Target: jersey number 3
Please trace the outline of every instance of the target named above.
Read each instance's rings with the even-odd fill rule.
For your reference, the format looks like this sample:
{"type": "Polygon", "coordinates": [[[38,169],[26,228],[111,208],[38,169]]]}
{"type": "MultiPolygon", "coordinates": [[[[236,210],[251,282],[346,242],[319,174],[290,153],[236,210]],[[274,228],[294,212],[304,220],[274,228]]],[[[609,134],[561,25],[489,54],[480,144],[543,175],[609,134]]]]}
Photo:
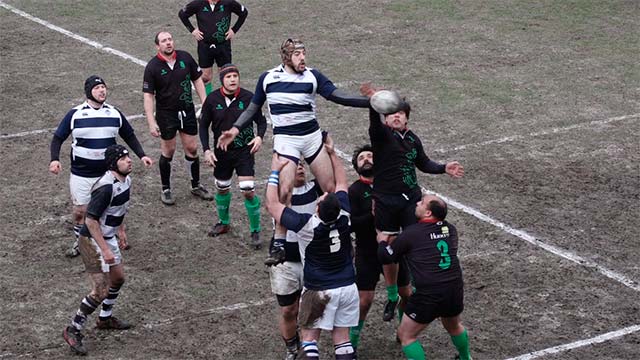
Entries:
{"type": "Polygon", "coordinates": [[[335,253],[339,251],[341,247],[341,244],[339,236],[339,231],[336,229],[332,229],[334,230],[331,230],[329,235],[331,242],[330,249],[330,253],[335,253]]]}
{"type": "Polygon", "coordinates": [[[439,267],[444,270],[448,269],[451,265],[451,259],[449,254],[448,253],[448,245],[446,241],[442,240],[440,240],[436,245],[438,249],[440,252],[441,259],[439,263],[439,267]]]}

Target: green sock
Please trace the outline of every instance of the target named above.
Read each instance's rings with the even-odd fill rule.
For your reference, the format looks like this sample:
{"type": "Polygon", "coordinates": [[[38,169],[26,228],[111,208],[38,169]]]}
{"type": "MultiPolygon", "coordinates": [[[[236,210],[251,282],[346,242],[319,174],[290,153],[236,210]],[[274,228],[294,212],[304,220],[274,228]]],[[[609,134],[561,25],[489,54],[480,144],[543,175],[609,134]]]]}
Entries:
{"type": "Polygon", "coordinates": [[[213,90],[213,86],[211,82],[210,82],[206,84],[205,85],[205,89],[207,97],[213,90]]]}
{"type": "Polygon", "coordinates": [[[408,360],[426,360],[426,357],[423,349],[420,343],[417,340],[408,345],[403,347],[402,349],[408,360]]]}
{"type": "Polygon", "coordinates": [[[397,284],[393,284],[395,285],[386,286],[386,287],[388,298],[389,301],[396,302],[398,301],[399,294],[398,293],[398,288],[397,284]]]}
{"type": "Polygon", "coordinates": [[[261,203],[258,196],[254,196],[251,200],[245,198],[244,203],[248,215],[250,226],[250,232],[258,232],[261,230],[260,221],[260,207],[261,203]]]}
{"type": "Polygon", "coordinates": [[[404,312],[399,306],[397,309],[397,314],[398,324],[400,324],[402,320],[404,312]]]}
{"type": "Polygon", "coordinates": [[[229,207],[231,200],[231,192],[221,194],[217,192],[215,196],[217,212],[221,223],[226,225],[230,223],[229,212],[229,207]]]}
{"type": "Polygon", "coordinates": [[[363,327],[364,323],[364,320],[360,320],[357,326],[353,327],[350,328],[350,332],[349,333],[350,337],[350,341],[353,347],[357,348],[359,342],[361,331],[363,327]]]}
{"type": "Polygon", "coordinates": [[[465,329],[462,333],[456,336],[451,336],[451,340],[457,349],[459,353],[461,360],[470,360],[471,358],[469,348],[469,343],[467,330],[465,329]]]}

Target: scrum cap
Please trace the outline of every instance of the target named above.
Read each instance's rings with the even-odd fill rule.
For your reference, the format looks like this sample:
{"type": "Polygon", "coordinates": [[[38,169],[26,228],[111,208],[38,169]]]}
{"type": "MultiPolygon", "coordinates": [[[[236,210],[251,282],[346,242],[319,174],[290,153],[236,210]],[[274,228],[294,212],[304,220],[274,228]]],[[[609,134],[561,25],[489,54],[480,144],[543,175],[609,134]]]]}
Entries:
{"type": "Polygon", "coordinates": [[[304,43],[301,40],[297,39],[288,38],[288,39],[284,41],[281,45],[280,49],[280,53],[282,58],[282,60],[285,65],[290,64],[292,55],[295,50],[305,49],[304,43]]]}
{"type": "Polygon", "coordinates": [[[92,90],[95,86],[102,85],[106,85],[105,81],[100,77],[96,75],[92,75],[86,79],[84,85],[85,94],[88,100],[89,99],[98,102],[92,95],[92,90]]]}
{"type": "Polygon", "coordinates": [[[117,163],[119,159],[125,156],[129,155],[129,151],[123,146],[118,144],[114,144],[109,146],[105,151],[105,161],[109,170],[113,170],[117,171],[118,168],[117,163]]]}

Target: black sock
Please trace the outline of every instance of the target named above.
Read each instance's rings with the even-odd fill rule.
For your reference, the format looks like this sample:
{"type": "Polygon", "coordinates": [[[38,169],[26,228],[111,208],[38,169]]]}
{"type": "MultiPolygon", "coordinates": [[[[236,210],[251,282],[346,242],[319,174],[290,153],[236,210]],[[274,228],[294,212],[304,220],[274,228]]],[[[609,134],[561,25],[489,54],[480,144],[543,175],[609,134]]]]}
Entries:
{"type": "Polygon", "coordinates": [[[159,165],[160,173],[161,177],[162,189],[163,191],[171,188],[170,180],[171,172],[171,162],[172,158],[167,158],[162,155],[160,156],[159,165]]]}
{"type": "Polygon", "coordinates": [[[199,161],[199,157],[190,157],[187,155],[185,155],[185,160],[187,161],[187,165],[191,178],[191,182],[192,188],[197,188],[199,185],[200,174],[199,161]]]}
{"type": "Polygon", "coordinates": [[[300,341],[298,333],[296,331],[296,333],[292,338],[288,339],[283,338],[287,348],[290,352],[294,352],[297,351],[300,346],[300,341]]]}

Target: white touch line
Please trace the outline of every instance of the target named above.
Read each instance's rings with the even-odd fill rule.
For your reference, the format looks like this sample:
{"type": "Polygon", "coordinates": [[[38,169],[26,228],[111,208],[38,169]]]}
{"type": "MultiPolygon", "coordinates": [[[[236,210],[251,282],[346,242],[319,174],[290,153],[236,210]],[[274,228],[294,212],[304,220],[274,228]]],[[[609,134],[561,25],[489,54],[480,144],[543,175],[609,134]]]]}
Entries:
{"type": "Polygon", "coordinates": [[[38,23],[50,29],[63,34],[91,46],[108,53],[115,55],[143,66],[146,66],[147,62],[144,61],[127,54],[121,51],[113,49],[67,30],[24,12],[12,6],[0,1],[0,6],[16,14],[38,23]]]}
{"type": "MultiPolygon", "coordinates": [[[[10,134],[4,134],[0,135],[0,139],[6,139],[22,137],[39,134],[44,133],[51,132],[56,130],[56,128],[46,128],[48,129],[43,129],[27,131],[18,133],[10,134]]],[[[139,115],[125,116],[128,120],[134,120],[138,119],[143,118],[146,116],[143,114],[137,114],[139,115]]]]}
{"type": "Polygon", "coordinates": [[[556,255],[580,265],[595,269],[599,272],[607,277],[616,281],[636,291],[640,291],[640,285],[635,281],[626,276],[604,267],[590,260],[568,251],[552,245],[548,244],[521,230],[513,228],[484,214],[477,210],[460,203],[450,198],[427,189],[422,188],[424,192],[435,195],[441,198],[451,206],[490,224],[495,226],[506,232],[556,255]]]}
{"type": "Polygon", "coordinates": [[[170,318],[149,323],[142,326],[148,329],[170,324],[176,321],[183,320],[188,320],[197,317],[205,316],[218,313],[243,309],[249,308],[250,307],[261,306],[272,303],[274,298],[262,299],[264,300],[251,301],[247,303],[239,303],[228,305],[218,307],[184,315],[170,318]]]}
{"type": "Polygon", "coordinates": [[[564,127],[560,127],[544,130],[523,135],[515,135],[498,139],[495,139],[482,142],[462,145],[457,146],[451,149],[435,149],[431,151],[441,153],[453,151],[463,150],[470,148],[515,141],[527,138],[559,133],[581,128],[584,128],[596,125],[602,125],[614,122],[637,118],[640,118],[640,113],[627,115],[609,118],[608,119],[591,121],[591,122],[575,124],[564,127]]]}
{"type": "MultiPolygon", "coordinates": [[[[579,256],[541,241],[521,230],[514,229],[476,210],[444,196],[423,188],[427,192],[439,196],[454,207],[479,219],[495,226],[534,245],[538,246],[554,254],[581,265],[594,268],[604,275],[640,292],[640,286],[634,281],[625,276],[612,271],[579,256]]],[[[94,47],[106,52],[116,55],[140,65],[146,66],[146,62],[124,53],[78,35],[21,11],[0,1],[1,6],[19,15],[94,47]]],[[[556,128],[534,133],[503,138],[475,144],[461,145],[452,150],[461,150],[470,147],[484,146],[489,144],[513,141],[528,136],[538,136],[566,131],[581,127],[623,120],[640,116],[640,114],[634,114],[596,121],[585,124],[577,124],[562,128],[556,128]]],[[[202,315],[235,309],[228,306],[218,307],[201,313],[202,315]]],[[[232,305],[241,308],[263,305],[264,301],[246,303],[232,305]]],[[[344,152],[338,151],[339,156],[347,161],[351,161],[344,152]]],[[[435,152],[445,152],[446,150],[439,149],[435,152]]],[[[145,326],[154,326],[153,324],[149,324],[145,326]]],[[[620,336],[627,335],[623,332],[620,336]]],[[[170,319],[165,321],[174,321],[170,319]]],[[[44,130],[36,130],[41,132],[44,130]]]]}
{"type": "Polygon", "coordinates": [[[571,343],[545,349],[507,359],[505,360],[528,360],[569,350],[589,345],[600,343],[636,332],[640,331],[640,325],[635,325],[629,327],[597,336],[589,339],[581,340],[571,343]]]}
{"type": "MultiPolygon", "coordinates": [[[[556,255],[580,265],[595,269],[602,274],[636,291],[640,291],[640,285],[635,281],[623,275],[602,266],[590,260],[560,248],[548,244],[521,230],[515,229],[507,225],[484,214],[477,210],[465,205],[446,196],[437,193],[422,187],[423,192],[435,195],[443,199],[449,205],[477,218],[485,222],[495,226],[506,232],[556,255]]],[[[336,153],[343,159],[348,162],[351,160],[345,153],[336,149],[336,153]]]]}

